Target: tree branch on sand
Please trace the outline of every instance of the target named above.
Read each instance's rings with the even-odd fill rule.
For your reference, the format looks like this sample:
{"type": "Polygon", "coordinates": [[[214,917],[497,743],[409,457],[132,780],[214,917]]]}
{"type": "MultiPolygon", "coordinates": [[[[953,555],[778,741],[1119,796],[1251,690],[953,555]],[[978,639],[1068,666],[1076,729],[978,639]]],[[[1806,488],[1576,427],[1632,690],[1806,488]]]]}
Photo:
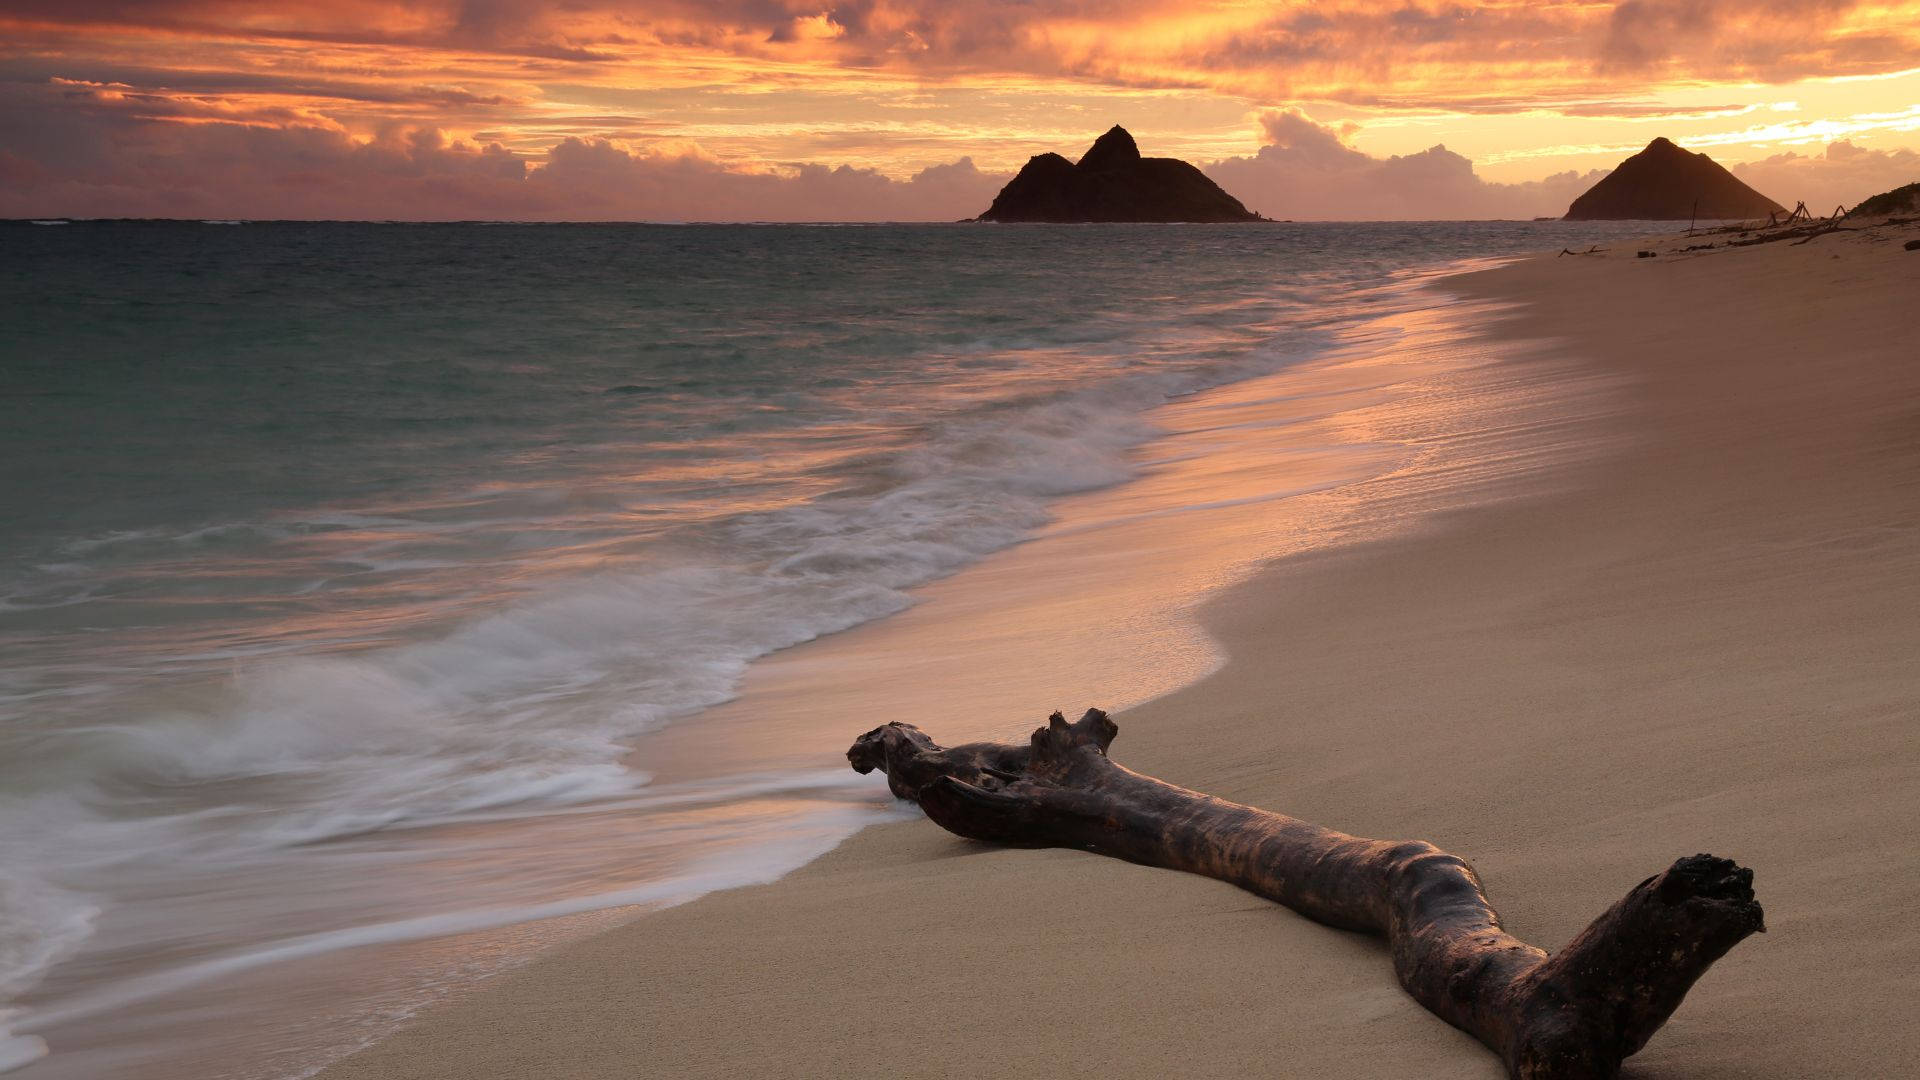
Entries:
{"type": "Polygon", "coordinates": [[[1762,907],[1754,900],[1751,871],[1710,855],[1687,856],[1636,886],[1553,957],[1507,934],[1469,864],[1429,843],[1368,840],[1178,787],[1116,765],[1106,753],[1118,729],[1104,712],[1091,709],[1076,723],[1057,713],[1023,745],[979,743],[943,748],[912,724],[890,723],[860,736],[847,755],[859,773],[882,770],[895,796],[917,802],[935,823],[966,838],[1014,846],[1075,848],[1226,881],[1330,926],[1385,936],[1401,986],[1431,1012],[1478,1038],[1498,1055],[1516,1080],[1605,1080],[1655,1033],[1707,968],[1749,934],[1764,930],[1762,907]]]}

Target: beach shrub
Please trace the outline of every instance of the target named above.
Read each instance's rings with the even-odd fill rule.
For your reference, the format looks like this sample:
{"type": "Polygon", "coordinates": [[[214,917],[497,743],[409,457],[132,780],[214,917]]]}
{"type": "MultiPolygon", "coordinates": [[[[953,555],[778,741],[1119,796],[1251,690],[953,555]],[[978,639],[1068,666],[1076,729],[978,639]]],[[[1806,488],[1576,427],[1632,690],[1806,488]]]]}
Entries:
{"type": "Polygon", "coordinates": [[[1889,215],[1913,210],[1920,206],[1920,182],[1914,182],[1874,196],[1863,201],[1850,211],[1848,216],[1868,217],[1889,215]]]}

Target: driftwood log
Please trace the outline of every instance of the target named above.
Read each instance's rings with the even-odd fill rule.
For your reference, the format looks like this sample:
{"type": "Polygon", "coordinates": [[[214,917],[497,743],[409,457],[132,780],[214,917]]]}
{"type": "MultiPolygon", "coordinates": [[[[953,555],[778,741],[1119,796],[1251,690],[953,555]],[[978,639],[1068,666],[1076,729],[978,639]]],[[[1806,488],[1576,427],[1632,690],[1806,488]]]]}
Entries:
{"type": "Polygon", "coordinates": [[[1429,843],[1382,841],[1353,837],[1289,817],[1180,788],[1118,766],[1105,753],[1118,729],[1105,713],[1092,709],[1075,723],[1056,712],[1026,745],[978,743],[943,749],[912,724],[891,723],[860,736],[847,756],[861,774],[882,769],[895,796],[917,802],[935,823],[966,838],[1022,847],[1070,847],[1224,880],[1330,926],[1385,936],[1399,982],[1424,1007],[1488,1045],[1521,1080],[1598,1080],[1615,1076],[1622,1061],[1645,1045],[1708,967],[1749,934],[1765,929],[1748,870],[1711,855],[1692,855],[1638,884],[1554,957],[1507,934],[1469,864],[1429,843]]]}

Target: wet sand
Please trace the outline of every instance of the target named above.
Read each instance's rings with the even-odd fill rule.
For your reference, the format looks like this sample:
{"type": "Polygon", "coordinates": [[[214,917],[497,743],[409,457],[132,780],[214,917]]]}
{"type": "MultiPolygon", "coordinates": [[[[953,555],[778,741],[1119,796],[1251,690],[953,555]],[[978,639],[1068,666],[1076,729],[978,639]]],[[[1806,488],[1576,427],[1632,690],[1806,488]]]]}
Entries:
{"type": "MultiPolygon", "coordinates": [[[[1637,1078],[1899,1076],[1920,1052],[1910,974],[1920,968],[1920,851],[1912,822],[1920,790],[1920,367],[1911,314],[1920,257],[1899,247],[1913,232],[1886,230],[1692,256],[1545,258],[1450,280],[1451,291],[1513,306],[1484,329],[1490,362],[1434,371],[1338,418],[1358,438],[1417,448],[1408,465],[1337,492],[1340,528],[1219,595],[1200,614],[1227,663],[1198,683],[1120,713],[1115,759],[1165,779],[1363,835],[1428,839],[1473,861],[1514,934],[1551,950],[1674,856],[1709,850],[1752,866],[1770,928],[1719,963],[1627,1071],[1637,1078]]],[[[715,894],[572,944],[321,1073],[328,1079],[653,1076],[1496,1077],[1497,1061],[1399,992],[1378,942],[1321,927],[1223,884],[1073,852],[992,850],[917,821],[870,829],[778,884],[715,894]]],[[[939,738],[975,724],[966,700],[907,716],[939,738]]],[[[847,739],[882,718],[848,717],[847,739]]]]}

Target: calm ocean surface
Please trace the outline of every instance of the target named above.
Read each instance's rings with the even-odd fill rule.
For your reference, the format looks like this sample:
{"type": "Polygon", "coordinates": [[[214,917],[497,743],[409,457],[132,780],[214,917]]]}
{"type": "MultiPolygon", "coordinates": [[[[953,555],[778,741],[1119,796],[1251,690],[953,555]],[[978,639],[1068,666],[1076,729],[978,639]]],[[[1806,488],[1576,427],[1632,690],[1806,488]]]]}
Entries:
{"type": "MultiPolygon", "coordinates": [[[[1461,259],[1608,241],[1646,226],[1545,223],[1340,224],[1191,227],[802,227],[80,223],[0,226],[0,949],[0,1061],[50,1076],[149,1076],[221,999],[125,1019],[190,988],[207,995],[242,973],[337,951],[684,896],[778,875],[888,811],[875,788],[830,759],[716,758],[662,779],[642,737],[727,701],[756,657],[906,609],[917,587],[1022,540],[1048,521],[1050,499],[1125,482],[1154,431],[1142,414],[1183,394],[1278,371],[1317,352],[1398,274],[1461,259]]],[[[303,1049],[217,1075],[294,1075],[353,1040],[312,1036],[303,1049]]]]}

